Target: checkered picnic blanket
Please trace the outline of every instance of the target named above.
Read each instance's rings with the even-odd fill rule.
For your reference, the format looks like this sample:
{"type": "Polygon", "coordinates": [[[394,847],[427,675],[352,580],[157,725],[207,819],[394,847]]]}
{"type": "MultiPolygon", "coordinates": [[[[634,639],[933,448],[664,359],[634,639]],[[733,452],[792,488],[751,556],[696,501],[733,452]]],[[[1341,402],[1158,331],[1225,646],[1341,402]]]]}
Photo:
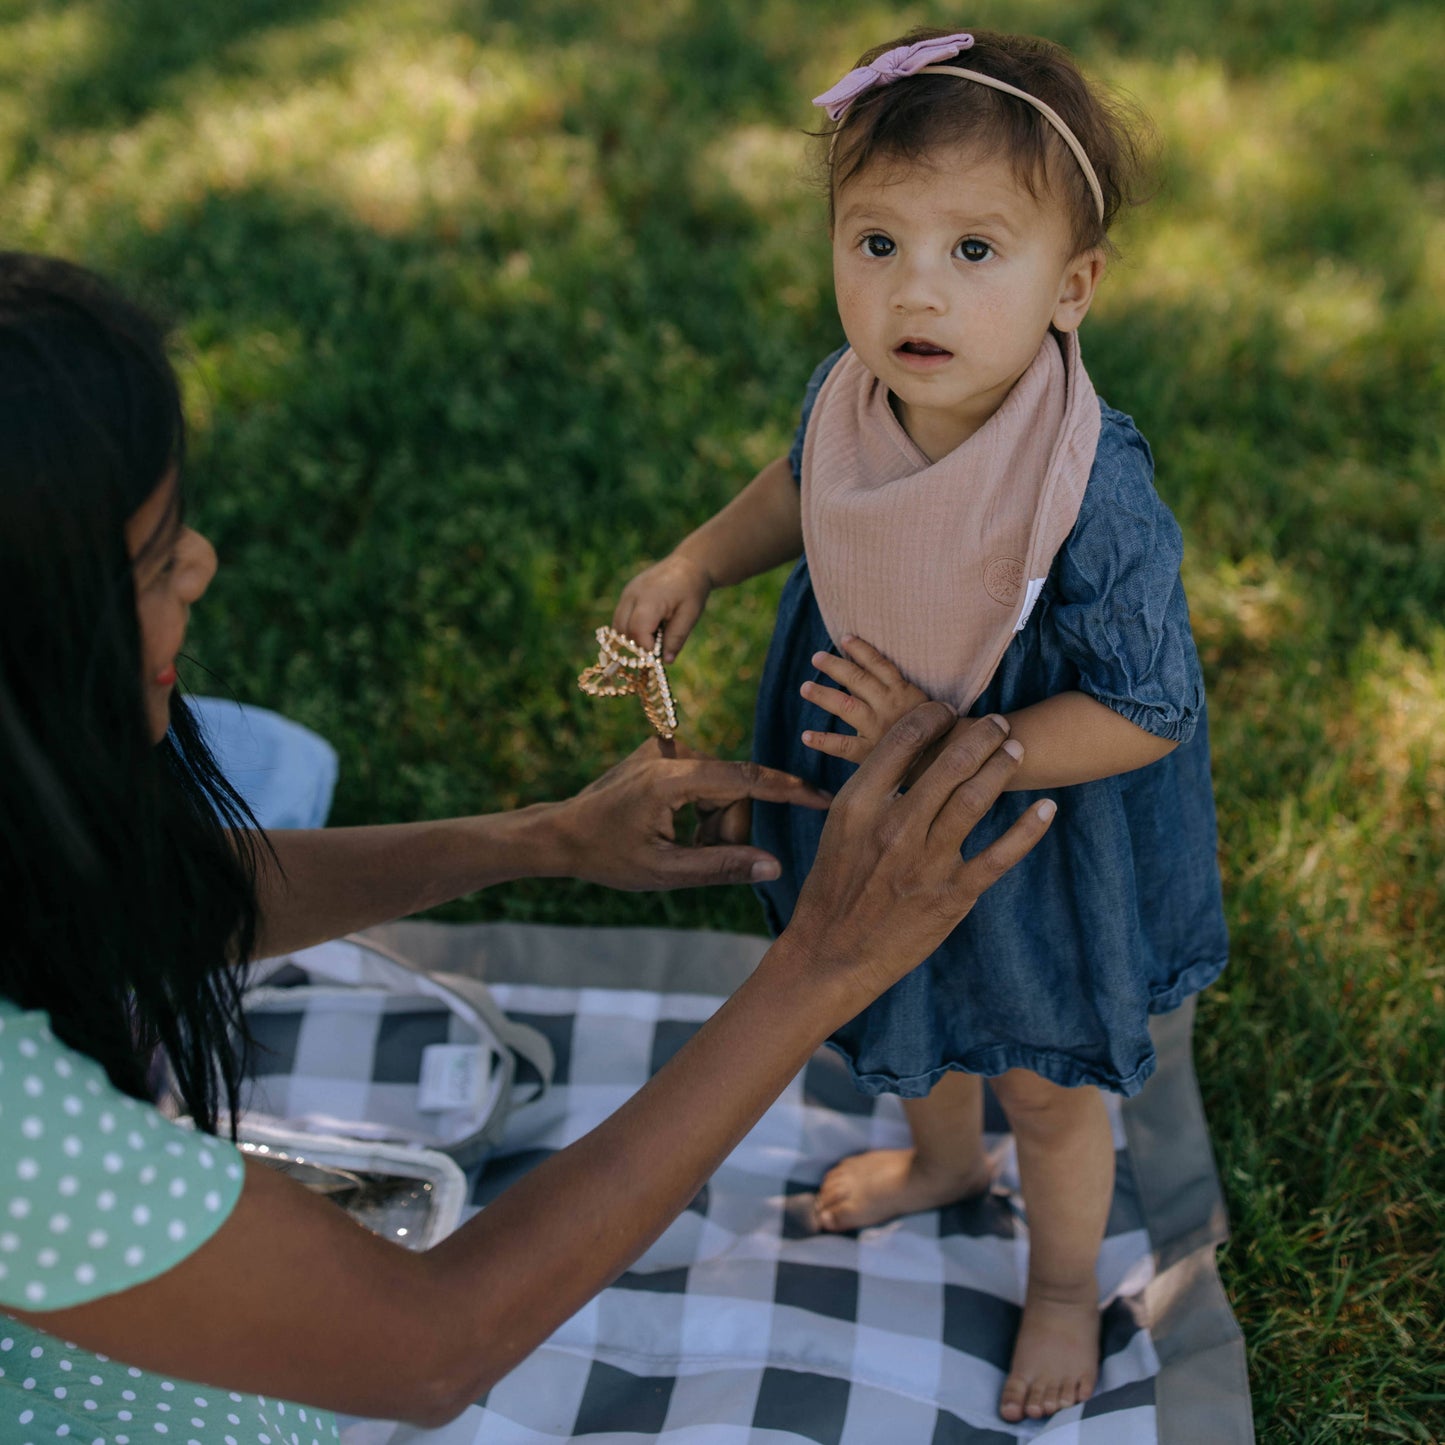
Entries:
{"type": "MultiPolygon", "coordinates": [[[[1157,1445],[1155,1380],[1160,1364],[1141,1303],[1156,1268],[1118,1108],[1113,1106],[1118,1183],[1099,1266],[1103,1359],[1094,1398],[1046,1421],[1007,1426],[994,1409],[1009,1359],[1026,1277],[1028,1231],[1021,1207],[1011,1138],[993,1100],[985,1123],[999,1172],[995,1190],[983,1197],[850,1235],[816,1234],[807,1223],[812,1193],[831,1164],[862,1149],[903,1145],[909,1136],[897,1099],[859,1096],[835,1053],[821,1050],[682,1215],[628,1273],[559,1329],[546,1344],[450,1426],[432,1432],[374,1421],[350,1424],[346,1445],[531,1445],[580,1439],[604,1445],[742,1445],[1007,1445],[1037,1437],[1056,1445],[1157,1445]]],[[[556,1058],[553,1092],[513,1115],[503,1147],[488,1164],[473,1193],[473,1208],[483,1206],[543,1159],[604,1120],[679,1049],[721,1000],[696,994],[502,984],[493,989],[508,1013],[547,1034],[556,1058]]]]}

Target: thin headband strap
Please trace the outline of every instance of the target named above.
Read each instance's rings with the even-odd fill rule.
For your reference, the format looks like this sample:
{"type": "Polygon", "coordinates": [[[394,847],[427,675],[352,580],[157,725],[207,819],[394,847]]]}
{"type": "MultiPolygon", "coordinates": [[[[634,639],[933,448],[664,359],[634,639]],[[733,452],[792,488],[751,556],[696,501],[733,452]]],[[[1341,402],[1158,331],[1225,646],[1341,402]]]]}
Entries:
{"type": "Polygon", "coordinates": [[[944,73],[974,81],[1021,99],[1036,109],[1055,130],[1071,151],[1082,169],[1093,195],[1101,224],[1105,218],[1106,209],[1101,185],[1082,145],[1058,113],[1040,99],[1010,84],[978,71],[944,64],[932,64],[919,69],[915,74],[944,73]]]}

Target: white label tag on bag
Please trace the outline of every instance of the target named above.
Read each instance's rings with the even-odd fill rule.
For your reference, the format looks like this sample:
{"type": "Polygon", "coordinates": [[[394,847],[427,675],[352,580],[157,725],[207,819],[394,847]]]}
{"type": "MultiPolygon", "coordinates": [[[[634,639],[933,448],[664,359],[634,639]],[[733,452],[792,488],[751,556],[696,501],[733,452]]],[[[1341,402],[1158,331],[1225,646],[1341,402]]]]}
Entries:
{"type": "Polygon", "coordinates": [[[479,1107],[484,1097],[490,1072],[491,1050],[483,1046],[460,1044],[432,1044],[423,1049],[416,1107],[423,1112],[479,1107]]]}

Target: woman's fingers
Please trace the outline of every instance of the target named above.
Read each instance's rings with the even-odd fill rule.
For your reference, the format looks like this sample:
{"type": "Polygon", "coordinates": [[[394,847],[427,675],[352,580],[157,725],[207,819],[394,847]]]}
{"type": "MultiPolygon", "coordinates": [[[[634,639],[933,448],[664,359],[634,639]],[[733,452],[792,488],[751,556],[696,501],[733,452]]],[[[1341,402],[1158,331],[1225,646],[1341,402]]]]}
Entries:
{"type": "MultiPolygon", "coordinates": [[[[928,838],[951,850],[960,850],[967,836],[996,801],[1023,758],[1023,746],[1005,735],[1006,720],[992,716],[969,723],[960,722],[934,762],[913,782],[908,802],[933,815],[928,838]]],[[[1042,800],[1019,818],[1005,834],[959,867],[956,887],[967,906],[1025,856],[1045,834],[1057,810],[1053,800],[1042,800]]]]}
{"type": "Polygon", "coordinates": [[[1018,765],[1013,757],[999,752],[1008,739],[1009,725],[1002,716],[992,715],[979,720],[959,719],[932,763],[917,776],[910,785],[910,799],[933,821],[960,787],[966,788],[966,797],[981,796],[987,793],[993,781],[992,773],[980,780],[980,775],[989,761],[1000,753],[996,768],[1002,768],[1005,780],[1018,765]]]}
{"type": "Polygon", "coordinates": [[[751,762],[733,762],[700,758],[672,763],[669,806],[675,811],[689,803],[725,807],[746,798],[763,801],[790,804],[821,810],[830,807],[832,795],[805,782],[796,776],[751,762]]]}
{"type": "Polygon", "coordinates": [[[751,834],[751,799],[743,799],[718,808],[703,804],[697,806],[698,824],[693,842],[695,846],[714,846],[720,844],[747,844],[751,834]]]}
{"type": "Polygon", "coordinates": [[[912,709],[884,735],[838,795],[820,839],[816,861],[801,891],[789,932],[825,956],[836,949],[857,965],[860,987],[871,999],[932,951],[966,913],[982,890],[1041,837],[1047,820],[1036,813],[983,854],[983,862],[961,862],[962,838],[999,796],[1018,764],[1004,748],[1007,726],[991,720],[956,726],[956,715],[944,703],[928,701],[912,709]],[[899,789],[931,746],[946,737],[949,741],[904,796],[899,789]]]}
{"type": "Polygon", "coordinates": [[[656,863],[656,877],[648,886],[655,888],[671,888],[766,882],[778,878],[781,867],[772,855],[753,847],[719,844],[700,847],[670,845],[660,851],[656,863]]]}
{"type": "Polygon", "coordinates": [[[911,709],[877,742],[847,786],[861,810],[877,810],[881,800],[899,789],[920,754],[949,730],[958,721],[955,712],[945,703],[928,700],[911,709]]]}
{"type": "Polygon", "coordinates": [[[967,900],[969,907],[988,888],[1031,851],[1047,831],[1057,811],[1057,805],[1049,798],[1032,805],[1010,828],[1005,834],[975,856],[961,863],[957,883],[961,900],[967,900]]]}
{"type": "Polygon", "coordinates": [[[676,842],[676,813],[689,804],[701,805],[701,812],[732,808],[741,801],[754,798],[817,809],[828,809],[833,796],[791,775],[751,763],[727,762],[696,756],[681,746],[677,757],[664,757],[657,739],[651,739],[572,798],[556,806],[558,842],[549,872],[628,890],[689,886],[712,883],[757,881],[777,876],[777,861],[759,849],[746,847],[740,811],[717,819],[718,846],[689,847],[676,842]]]}

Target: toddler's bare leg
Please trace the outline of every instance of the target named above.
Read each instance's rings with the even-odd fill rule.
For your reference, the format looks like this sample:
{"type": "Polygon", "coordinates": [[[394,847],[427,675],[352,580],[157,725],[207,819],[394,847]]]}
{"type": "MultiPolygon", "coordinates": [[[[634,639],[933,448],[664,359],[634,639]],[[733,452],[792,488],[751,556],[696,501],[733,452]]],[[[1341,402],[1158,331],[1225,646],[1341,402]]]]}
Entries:
{"type": "Polygon", "coordinates": [[[1090,1397],[1098,1374],[1099,1317],[1096,1266],[1113,1192],[1115,1152],[1103,1098],[1094,1087],[1063,1088],[1024,1070],[1013,1070],[993,1081],[1015,1137],[1021,1184],[1030,1229],[1030,1256],[1025,1306],[1008,1377],[1000,1397],[999,1414],[1009,1422],[1047,1416],[1090,1397]]]}
{"type": "Polygon", "coordinates": [[[872,1151],[845,1159],[829,1171],[819,1189],[815,1209],[817,1224],[823,1230],[839,1231],[863,1228],[903,1214],[932,1209],[984,1191],[989,1185],[989,1169],[982,1142],[982,1079],[953,1070],[944,1076],[925,1099],[903,1101],[914,1142],[912,1148],[872,1151]]]}

